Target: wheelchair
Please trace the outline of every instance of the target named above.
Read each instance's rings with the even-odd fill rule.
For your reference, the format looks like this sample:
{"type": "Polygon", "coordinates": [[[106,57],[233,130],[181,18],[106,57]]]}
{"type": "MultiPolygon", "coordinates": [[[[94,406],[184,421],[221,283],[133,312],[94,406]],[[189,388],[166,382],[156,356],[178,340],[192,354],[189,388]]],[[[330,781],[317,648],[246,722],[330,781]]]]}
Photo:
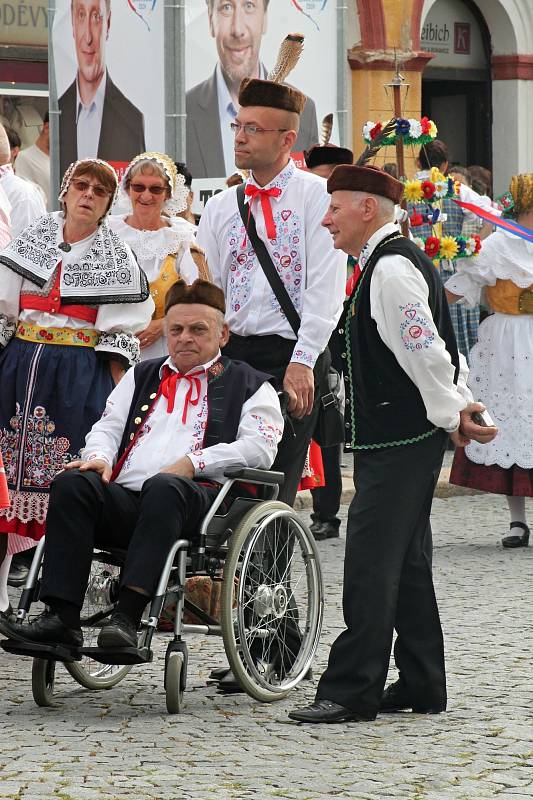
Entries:
{"type": "MultiPolygon", "coordinates": [[[[73,679],[89,690],[109,689],[119,683],[133,667],[153,660],[152,641],[168,592],[177,597],[172,639],[165,650],[164,683],[167,711],[174,715],[182,711],[187,678],[188,654],[185,634],[221,635],[229,666],[243,690],[259,702],[270,702],[284,698],[308,673],[319,642],[324,606],[320,560],[313,536],[292,508],[276,499],[284,477],[283,473],[247,468],[226,470],[226,480],[201,525],[198,538],[192,543],[185,539],[176,540],[168,554],[146,618],[142,620],[137,648],[99,649],[96,643],[101,624],[114,610],[125,551],[95,549],[81,616],[84,645],[77,655],[59,645],[31,644],[9,639],[0,644],[5,651],[32,657],[32,693],[37,706],[53,705],[56,663],[62,661],[73,679]],[[212,617],[185,597],[185,581],[192,576],[204,576],[220,584],[220,618],[212,617]],[[254,484],[258,496],[245,496],[237,490],[240,484],[254,484]],[[185,623],[185,611],[193,613],[199,623],[185,623]]],[[[27,618],[32,603],[39,600],[39,577],[44,547],[43,538],[37,548],[17,611],[17,623],[27,618]]]]}

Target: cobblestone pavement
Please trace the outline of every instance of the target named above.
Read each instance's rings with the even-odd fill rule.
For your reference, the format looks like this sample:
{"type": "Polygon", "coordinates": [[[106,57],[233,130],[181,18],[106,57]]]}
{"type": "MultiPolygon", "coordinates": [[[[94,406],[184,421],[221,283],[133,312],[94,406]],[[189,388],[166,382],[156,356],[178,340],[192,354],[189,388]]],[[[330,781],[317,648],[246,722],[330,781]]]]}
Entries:
{"type": "MultiPolygon", "coordinates": [[[[221,640],[190,637],[190,670],[184,715],[167,716],[162,685],[165,638],[158,635],[154,664],[133,670],[120,685],[105,693],[84,691],[58,666],[57,706],[38,710],[30,694],[31,662],[1,653],[0,798],[99,798],[200,798],[292,798],[296,800],[324,800],[328,798],[431,800],[533,799],[533,696],[531,611],[533,607],[533,550],[503,551],[498,541],[508,525],[503,498],[476,496],[434,500],[435,575],[446,639],[450,702],[447,714],[427,717],[408,714],[381,716],[375,722],[330,726],[302,726],[289,722],[286,712],[312,698],[314,682],[294,691],[287,700],[263,706],[245,696],[222,697],[205,684],[209,669],[223,661],[221,640]]],[[[327,658],[328,646],[342,626],[340,606],[343,539],[321,543],[327,598],[324,632],[314,673],[317,677],[327,658]]]]}

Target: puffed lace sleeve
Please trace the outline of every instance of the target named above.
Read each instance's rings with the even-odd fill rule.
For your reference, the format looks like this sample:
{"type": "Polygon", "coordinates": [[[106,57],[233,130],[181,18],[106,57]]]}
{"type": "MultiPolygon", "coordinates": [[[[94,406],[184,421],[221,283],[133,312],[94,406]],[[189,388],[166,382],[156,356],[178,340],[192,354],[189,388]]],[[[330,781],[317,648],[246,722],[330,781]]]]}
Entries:
{"type": "Polygon", "coordinates": [[[20,295],[23,281],[23,277],[19,275],[4,265],[0,265],[0,347],[5,347],[15,333],[17,325],[19,313],[20,295]]]}
{"type": "Polygon", "coordinates": [[[139,341],[136,335],[147,327],[151,320],[154,309],[154,304],[150,295],[146,300],[139,303],[107,304],[99,307],[95,326],[101,333],[95,350],[101,357],[111,360],[123,361],[125,368],[136,365],[140,359],[140,348],[139,341]]]}

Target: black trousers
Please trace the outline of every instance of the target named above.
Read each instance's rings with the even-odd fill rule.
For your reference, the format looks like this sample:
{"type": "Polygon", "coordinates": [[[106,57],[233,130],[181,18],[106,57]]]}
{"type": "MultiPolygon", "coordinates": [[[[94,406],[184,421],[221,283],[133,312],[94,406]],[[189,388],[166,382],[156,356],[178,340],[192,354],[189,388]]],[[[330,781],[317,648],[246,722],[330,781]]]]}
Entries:
{"type": "MultiPolygon", "coordinates": [[[[311,414],[300,420],[292,419],[285,426],[283,437],[278,447],[278,453],[272,468],[285,473],[285,482],[280,488],[279,499],[292,507],[304,466],[308,447],[315,428],[318,415],[320,396],[320,387],[323,383],[330,364],[329,351],[325,350],[318,359],[314,367],[315,390],[314,406],[311,414]]],[[[293,352],[295,341],[285,339],[276,335],[243,337],[232,334],[223,352],[228,357],[246,362],[253,367],[274,376],[277,391],[283,390],[283,378],[293,352]]]]}
{"type": "Polygon", "coordinates": [[[334,701],[354,711],[377,713],[388,670],[394,628],[397,633],[394,655],[400,678],[412,698],[429,704],[446,702],[446,684],[443,639],[432,576],[432,544],[430,518],[433,494],[442,462],[446,437],[442,430],[417,444],[356,453],[357,490],[349,510],[344,571],[343,607],[346,628],[335,641],[331,649],[328,666],[318,685],[317,697],[334,701]]]}
{"type": "Polygon", "coordinates": [[[341,452],[341,445],[329,447],[322,447],[321,449],[324,472],[325,486],[311,490],[313,505],[312,519],[316,521],[333,523],[333,525],[340,526],[340,521],[337,516],[340,506],[342,491],[341,452]]]}
{"type": "Polygon", "coordinates": [[[180,538],[193,538],[201,521],[212,503],[218,489],[170,474],[157,474],[145,481],[141,492],[134,492],[116,483],[104,484],[95,472],[73,470],[60,473],[52,482],[47,519],[41,597],[46,602],[56,597],[82,607],[89,576],[94,546],[109,546],[128,550],[121,577],[121,585],[142,589],[151,597],[154,593],[165,561],[172,544],[180,538]]]}

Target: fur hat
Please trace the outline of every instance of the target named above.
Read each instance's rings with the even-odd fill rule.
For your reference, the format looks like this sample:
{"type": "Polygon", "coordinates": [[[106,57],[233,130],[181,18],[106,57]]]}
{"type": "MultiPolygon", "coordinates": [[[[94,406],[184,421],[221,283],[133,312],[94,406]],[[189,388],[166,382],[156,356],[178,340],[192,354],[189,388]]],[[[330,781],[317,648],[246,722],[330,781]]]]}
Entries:
{"type": "Polygon", "coordinates": [[[302,92],[290,86],[267,80],[244,78],[240,85],[238,101],[241,107],[256,106],[275,108],[299,114],[303,111],[307,98],[302,92]]]}
{"type": "Polygon", "coordinates": [[[180,279],[173,284],[167,292],[165,304],[165,315],[172,306],[180,304],[200,304],[209,306],[215,308],[225,315],[225,298],[222,290],[214,284],[208,281],[201,279],[197,279],[189,286],[184,280],[180,279]]]}
{"type": "Polygon", "coordinates": [[[312,169],[319,166],[332,164],[339,165],[345,164],[349,165],[353,164],[353,154],[351,150],[330,143],[323,145],[316,145],[304,153],[305,162],[308,169],[312,169]]]}
{"type": "Polygon", "coordinates": [[[333,171],[327,183],[327,191],[331,194],[337,190],[358,191],[373,194],[388,198],[395,203],[399,203],[403,193],[403,184],[378,167],[371,165],[366,166],[338,165],[333,171]]]}

